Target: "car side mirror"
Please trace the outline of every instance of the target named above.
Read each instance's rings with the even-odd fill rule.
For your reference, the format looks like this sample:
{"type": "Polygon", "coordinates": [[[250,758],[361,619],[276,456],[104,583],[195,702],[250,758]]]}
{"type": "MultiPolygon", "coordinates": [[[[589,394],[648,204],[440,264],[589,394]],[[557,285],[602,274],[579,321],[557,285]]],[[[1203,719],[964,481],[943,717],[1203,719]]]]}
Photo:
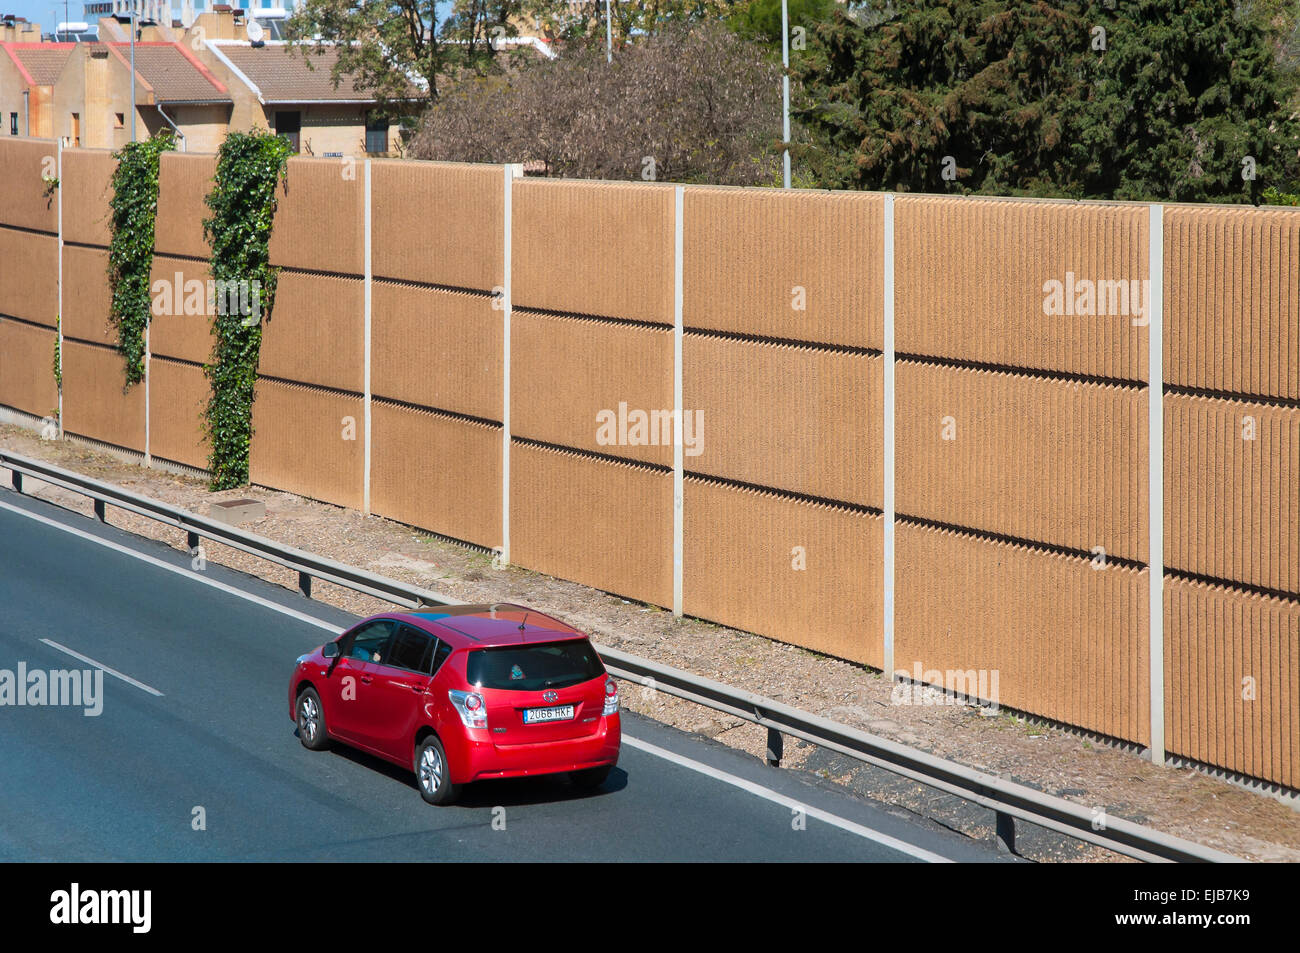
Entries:
{"type": "Polygon", "coordinates": [[[324,644],[322,648],[322,656],[327,659],[332,659],[338,657],[339,653],[339,647],[336,641],[324,644]]]}

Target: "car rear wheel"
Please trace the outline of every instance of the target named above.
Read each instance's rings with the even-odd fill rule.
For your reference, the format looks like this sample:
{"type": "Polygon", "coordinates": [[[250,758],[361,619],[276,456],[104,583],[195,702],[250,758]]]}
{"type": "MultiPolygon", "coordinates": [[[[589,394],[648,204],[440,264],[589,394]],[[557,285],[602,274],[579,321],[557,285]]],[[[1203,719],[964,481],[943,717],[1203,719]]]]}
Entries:
{"type": "Polygon", "coordinates": [[[444,805],[452,803],[459,795],[461,785],[451,784],[449,768],[444,748],[436,736],[430,735],[417,748],[415,763],[417,782],[421,795],[426,802],[436,805],[444,805]]]}
{"type": "Polygon", "coordinates": [[[570,772],[570,779],[574,785],[584,790],[593,790],[603,784],[608,777],[612,769],[612,764],[599,767],[570,772]]]}
{"type": "Polygon", "coordinates": [[[318,694],[313,688],[307,688],[299,694],[297,704],[297,721],[299,738],[304,747],[314,751],[322,750],[328,746],[329,740],[326,730],[323,708],[318,694]]]}

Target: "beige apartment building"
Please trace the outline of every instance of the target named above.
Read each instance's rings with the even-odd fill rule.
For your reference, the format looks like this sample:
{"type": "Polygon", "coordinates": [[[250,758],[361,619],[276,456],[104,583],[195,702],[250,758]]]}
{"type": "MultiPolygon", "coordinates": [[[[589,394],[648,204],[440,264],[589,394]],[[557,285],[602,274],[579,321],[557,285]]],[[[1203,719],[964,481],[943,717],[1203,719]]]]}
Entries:
{"type": "MultiPolygon", "coordinates": [[[[336,88],[332,78],[333,54],[291,49],[284,42],[266,39],[244,10],[219,6],[198,16],[189,28],[143,21],[134,44],[135,99],[132,103],[130,25],[110,16],[99,20],[99,42],[41,42],[39,27],[22,23],[23,29],[0,22],[0,134],[61,139],[66,146],[117,149],[131,140],[133,115],[137,139],[171,126],[176,133],[179,150],[214,153],[228,131],[272,130],[287,137],[296,152],[311,155],[367,156],[401,153],[398,123],[378,115],[376,98],[343,79],[336,88]]],[[[420,93],[412,86],[413,101],[420,93]]]]}

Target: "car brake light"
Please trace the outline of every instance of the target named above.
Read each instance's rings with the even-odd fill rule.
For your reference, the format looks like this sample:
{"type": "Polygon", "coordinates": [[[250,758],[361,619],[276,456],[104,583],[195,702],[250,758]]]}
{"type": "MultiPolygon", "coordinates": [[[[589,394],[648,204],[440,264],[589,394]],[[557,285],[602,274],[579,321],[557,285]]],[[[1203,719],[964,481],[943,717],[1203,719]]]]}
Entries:
{"type": "Polygon", "coordinates": [[[606,681],[603,715],[607,716],[619,712],[619,700],[617,683],[611,678],[606,681]]]}
{"type": "Polygon", "coordinates": [[[464,725],[471,728],[487,728],[487,715],[482,696],[477,693],[451,690],[448,693],[450,700],[457,710],[464,725]]]}

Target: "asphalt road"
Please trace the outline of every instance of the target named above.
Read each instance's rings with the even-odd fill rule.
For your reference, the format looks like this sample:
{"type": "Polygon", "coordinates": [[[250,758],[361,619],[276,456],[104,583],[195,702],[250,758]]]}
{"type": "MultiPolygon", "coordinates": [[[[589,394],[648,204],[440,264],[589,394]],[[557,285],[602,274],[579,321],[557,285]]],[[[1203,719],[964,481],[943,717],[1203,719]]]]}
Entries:
{"type": "Polygon", "coordinates": [[[0,671],[92,668],[69,652],[117,672],[103,676],[103,713],[93,717],[74,707],[0,705],[0,861],[243,861],[312,860],[451,861],[990,861],[1003,859],[993,848],[848,794],[803,772],[772,769],[747,755],[627,713],[621,763],[600,791],[581,795],[560,779],[484,782],[467,788],[460,804],[437,809],[422,802],[411,775],[377,759],[339,747],[321,754],[302,749],[287,713],[287,679],[296,657],[332,636],[323,626],[346,626],[352,616],[212,563],[195,573],[184,554],[6,489],[0,491],[0,671]]]}

